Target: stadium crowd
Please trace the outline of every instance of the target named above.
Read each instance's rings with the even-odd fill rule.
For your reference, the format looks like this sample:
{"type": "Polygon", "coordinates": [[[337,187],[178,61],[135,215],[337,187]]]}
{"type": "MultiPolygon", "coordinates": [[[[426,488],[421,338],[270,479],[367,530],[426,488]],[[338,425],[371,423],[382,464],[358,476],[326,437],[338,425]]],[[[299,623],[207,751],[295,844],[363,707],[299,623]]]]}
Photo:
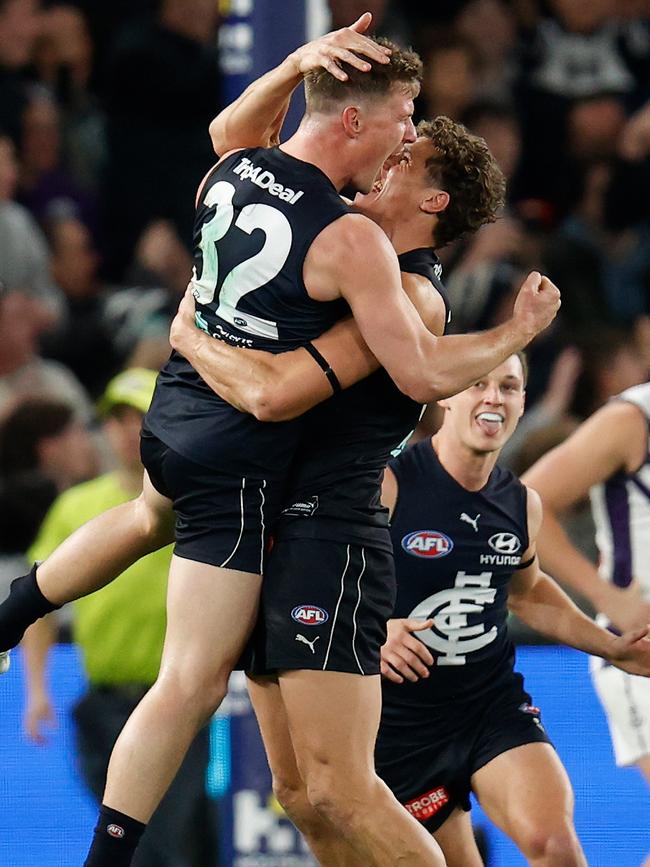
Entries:
{"type": "MultiPolygon", "coordinates": [[[[5,519],[0,525],[0,599],[10,578],[26,570],[16,565],[33,542],[47,509],[62,491],[109,468],[111,459],[94,407],[113,377],[126,367],[157,369],[168,357],[168,327],[191,272],[190,248],[195,190],[215,158],[206,128],[221,106],[218,39],[219,5],[213,0],[67,0],[0,0],[0,502],[5,519]]],[[[555,323],[531,346],[527,412],[503,459],[520,473],[613,395],[647,379],[650,363],[650,5],[648,0],[414,0],[329,0],[333,28],[345,25],[369,8],[379,33],[418,49],[425,63],[425,77],[416,112],[418,119],[447,115],[485,138],[508,179],[508,203],[500,219],[467,241],[452,243],[441,252],[456,331],[479,330],[507,319],[523,276],[534,268],[548,275],[562,289],[562,309],[555,323]]],[[[426,415],[421,433],[437,427],[435,407],[426,415]]],[[[576,519],[580,539],[594,536],[576,519]]]]}

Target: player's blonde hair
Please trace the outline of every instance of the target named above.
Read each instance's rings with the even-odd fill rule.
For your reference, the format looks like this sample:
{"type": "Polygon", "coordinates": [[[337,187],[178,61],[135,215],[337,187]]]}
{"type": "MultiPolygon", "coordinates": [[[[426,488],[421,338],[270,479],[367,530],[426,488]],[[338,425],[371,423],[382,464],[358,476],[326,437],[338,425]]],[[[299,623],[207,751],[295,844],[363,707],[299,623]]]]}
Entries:
{"type": "Polygon", "coordinates": [[[306,112],[328,113],[340,109],[342,103],[348,103],[358,98],[388,95],[394,84],[401,84],[411,89],[414,95],[418,92],[423,72],[422,62],[418,54],[410,49],[403,49],[387,39],[379,38],[374,41],[391,49],[390,61],[386,64],[378,63],[364,57],[365,61],[371,64],[371,70],[366,72],[361,71],[344,63],[342,65],[349,79],[342,82],[322,67],[305,75],[306,112]]]}

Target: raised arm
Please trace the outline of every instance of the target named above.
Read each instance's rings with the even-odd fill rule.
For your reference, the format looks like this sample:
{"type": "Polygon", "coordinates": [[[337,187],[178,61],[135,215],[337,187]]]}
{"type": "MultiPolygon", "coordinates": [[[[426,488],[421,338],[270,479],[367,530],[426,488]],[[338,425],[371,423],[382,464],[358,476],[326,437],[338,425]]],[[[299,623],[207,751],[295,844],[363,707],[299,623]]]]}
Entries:
{"type": "Polygon", "coordinates": [[[537,462],[522,478],[525,483],[534,487],[540,496],[544,507],[544,514],[537,544],[542,567],[563,584],[576,590],[598,610],[607,615],[619,629],[625,630],[650,622],[650,605],[642,600],[638,586],[634,580],[627,589],[618,588],[602,579],[596,567],[571,542],[559,521],[561,514],[586,498],[591,487],[606,480],[620,470],[634,471],[644,460],[647,447],[647,424],[640,410],[634,405],[620,401],[613,401],[594,414],[568,439],[537,462]]]}
{"type": "Polygon", "coordinates": [[[363,35],[373,19],[371,13],[364,13],[353,25],[328,34],[301,47],[291,54],[279,65],[254,82],[232,103],[228,106],[211,122],[209,130],[215,152],[221,156],[235,148],[269,146],[279,143],[280,132],[293,92],[308,72],[323,67],[340,80],[348,79],[343,64],[347,63],[362,71],[369,71],[370,65],[362,58],[366,57],[377,62],[386,62],[391,50],[377,44],[363,35]]]}
{"type": "Polygon", "coordinates": [[[312,244],[305,263],[305,282],[312,296],[318,300],[329,300],[339,294],[348,301],[365,342],[401,390],[417,401],[424,403],[450,396],[462,390],[526,345],[553,320],[560,303],[558,290],[549,280],[534,272],[525,281],[516,300],[513,317],[504,324],[483,333],[437,338],[425,328],[413,304],[400,289],[398,260],[384,232],[362,215],[348,214],[327,227],[312,244]]]}
{"type": "Polygon", "coordinates": [[[524,563],[534,557],[532,564],[516,573],[510,583],[508,603],[510,609],[525,623],[551,640],[606,659],[612,664],[630,673],[650,676],[650,639],[646,638],[650,630],[650,623],[617,637],[582,613],[556,582],[542,571],[536,557],[536,542],[542,520],[542,507],[540,499],[536,492],[529,488],[528,495],[528,519],[531,544],[522,559],[524,563]]]}

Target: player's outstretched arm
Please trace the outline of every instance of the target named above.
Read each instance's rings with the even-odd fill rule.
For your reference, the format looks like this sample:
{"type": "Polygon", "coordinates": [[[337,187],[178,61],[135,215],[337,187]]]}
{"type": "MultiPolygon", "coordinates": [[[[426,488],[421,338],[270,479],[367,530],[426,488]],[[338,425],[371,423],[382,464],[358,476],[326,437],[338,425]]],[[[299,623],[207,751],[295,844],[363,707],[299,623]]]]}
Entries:
{"type": "Polygon", "coordinates": [[[599,611],[607,615],[620,630],[632,629],[650,622],[650,605],[643,601],[636,581],[623,590],[601,579],[596,567],[573,545],[559,521],[561,514],[586,498],[591,487],[607,479],[620,470],[633,471],[644,461],[647,444],[647,424],[639,408],[623,401],[613,401],[594,414],[569,438],[542,458],[523,475],[522,481],[535,489],[541,498],[544,509],[543,519],[536,543],[542,567],[561,583],[577,591],[599,611]]]}
{"type": "Polygon", "coordinates": [[[344,64],[349,64],[362,71],[369,71],[371,67],[366,59],[382,63],[387,62],[391,51],[364,36],[373,19],[371,13],[364,13],[353,25],[327,34],[304,45],[291,54],[279,65],[254,82],[231,104],[222,111],[210,124],[210,134],[215,152],[222,156],[233,149],[247,147],[270,146],[278,143],[280,130],[293,92],[309,72],[322,67],[343,82],[348,79],[344,64]]]}
{"type": "Polygon", "coordinates": [[[512,318],[502,325],[482,333],[435,338],[424,326],[413,305],[400,289],[399,268],[395,253],[383,231],[362,215],[349,214],[329,225],[313,243],[305,261],[305,281],[313,298],[325,301],[340,294],[347,300],[366,343],[400,389],[418,402],[426,403],[453,395],[467,387],[505,360],[511,354],[522,349],[553,320],[560,305],[559,291],[548,279],[534,272],[527,278],[519,293],[512,318]]]}
{"type": "Polygon", "coordinates": [[[516,572],[510,582],[508,602],[510,610],[529,626],[551,640],[606,659],[612,664],[630,673],[650,676],[650,624],[627,632],[621,636],[616,636],[596,623],[582,612],[552,578],[541,571],[536,554],[536,545],[542,521],[542,505],[538,494],[529,487],[528,492],[528,521],[530,545],[522,558],[523,563],[534,558],[530,566],[516,572]]]}

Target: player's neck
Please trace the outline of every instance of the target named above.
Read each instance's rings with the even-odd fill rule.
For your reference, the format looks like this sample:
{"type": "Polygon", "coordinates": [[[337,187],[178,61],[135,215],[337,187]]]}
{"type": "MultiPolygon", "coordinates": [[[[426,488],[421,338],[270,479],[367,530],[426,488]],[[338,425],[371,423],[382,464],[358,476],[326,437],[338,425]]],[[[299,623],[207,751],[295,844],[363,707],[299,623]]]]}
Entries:
{"type": "Polygon", "coordinates": [[[339,140],[338,136],[331,134],[319,125],[304,121],[295,134],[280,146],[280,150],[298,159],[316,166],[328,177],[336,189],[340,190],[348,184],[355,173],[346,158],[346,143],[339,140]]]}
{"type": "Polygon", "coordinates": [[[418,215],[412,220],[395,220],[389,217],[383,217],[377,221],[390,240],[393,247],[398,255],[413,250],[432,246],[433,239],[431,218],[420,219],[418,215]]]}
{"type": "Polygon", "coordinates": [[[432,437],[431,444],[441,464],[448,474],[452,476],[457,483],[469,491],[479,491],[486,485],[498,459],[499,452],[478,453],[470,449],[458,440],[454,434],[448,435],[440,431],[432,437]]]}

